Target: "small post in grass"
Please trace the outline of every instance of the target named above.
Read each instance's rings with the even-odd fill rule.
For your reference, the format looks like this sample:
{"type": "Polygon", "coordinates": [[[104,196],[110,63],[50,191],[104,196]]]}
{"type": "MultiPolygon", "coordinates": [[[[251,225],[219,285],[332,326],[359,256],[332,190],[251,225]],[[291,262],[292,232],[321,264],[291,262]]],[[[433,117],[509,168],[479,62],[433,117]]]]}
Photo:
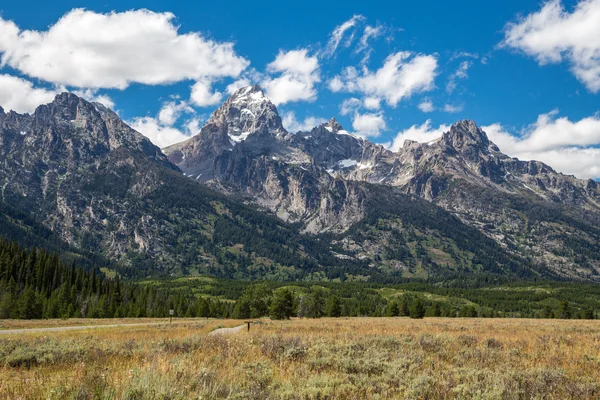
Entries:
{"type": "Polygon", "coordinates": [[[172,324],[172,318],[174,314],[174,310],[172,309],[169,310],[170,320],[170,324],[172,324]]]}
{"type": "Polygon", "coordinates": [[[250,326],[252,322],[253,321],[245,321],[245,322],[247,325],[247,331],[251,330],[250,329],[250,326]]]}

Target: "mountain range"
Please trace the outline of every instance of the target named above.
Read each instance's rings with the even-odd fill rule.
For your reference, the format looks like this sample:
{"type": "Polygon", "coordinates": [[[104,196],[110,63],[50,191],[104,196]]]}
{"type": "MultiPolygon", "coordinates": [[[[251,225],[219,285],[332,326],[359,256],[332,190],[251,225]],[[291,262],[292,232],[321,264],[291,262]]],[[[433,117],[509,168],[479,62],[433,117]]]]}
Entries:
{"type": "Polygon", "coordinates": [[[27,245],[55,243],[80,260],[94,256],[111,262],[126,276],[206,273],[234,278],[379,280],[386,281],[403,278],[440,278],[468,274],[486,274],[516,277],[600,280],[600,189],[597,182],[564,175],[537,161],[521,161],[505,155],[472,120],[459,121],[438,139],[425,144],[407,140],[397,153],[346,131],[334,118],[308,132],[287,132],[276,108],[258,85],[239,89],[214,112],[198,134],[185,141],[161,150],[122,121],[117,114],[98,103],[90,103],[70,93],[59,94],[51,104],[39,106],[32,115],[0,111],[0,220],[4,221],[0,233],[27,245]]]}

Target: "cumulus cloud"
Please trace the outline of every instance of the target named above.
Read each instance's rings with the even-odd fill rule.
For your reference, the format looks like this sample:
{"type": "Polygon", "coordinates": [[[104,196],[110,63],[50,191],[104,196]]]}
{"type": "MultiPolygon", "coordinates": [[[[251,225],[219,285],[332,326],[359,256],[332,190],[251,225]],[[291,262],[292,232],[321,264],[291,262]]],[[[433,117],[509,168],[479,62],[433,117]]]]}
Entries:
{"type": "Polygon", "coordinates": [[[267,78],[262,82],[262,86],[266,89],[267,95],[274,104],[279,105],[290,102],[305,101],[314,101],[317,97],[317,92],[314,85],[320,81],[319,62],[317,56],[310,56],[307,49],[286,51],[280,51],[275,60],[267,65],[267,72],[273,74],[279,73],[279,76],[272,78],[267,78]]]}
{"type": "Polygon", "coordinates": [[[341,78],[339,76],[335,76],[335,77],[330,80],[329,79],[328,85],[329,89],[333,92],[339,92],[343,90],[344,90],[345,85],[341,78]]]}
{"type": "Polygon", "coordinates": [[[241,78],[228,85],[226,88],[226,92],[230,95],[234,93],[240,89],[251,85],[251,81],[247,78],[241,78]]]}
{"type": "Polygon", "coordinates": [[[202,121],[201,118],[197,117],[193,117],[186,121],[183,125],[187,134],[191,136],[194,135],[200,131],[201,127],[200,125],[202,121]]]}
{"type": "Polygon", "coordinates": [[[380,99],[376,97],[368,97],[363,100],[364,107],[370,110],[376,110],[380,108],[380,99]]]}
{"type": "Polygon", "coordinates": [[[436,128],[432,127],[430,118],[426,122],[421,125],[413,125],[409,128],[398,133],[389,147],[391,151],[397,151],[403,147],[405,140],[413,140],[422,143],[428,143],[441,137],[446,132],[450,130],[450,125],[442,124],[436,128]]]}
{"type": "Polygon", "coordinates": [[[103,14],[81,9],[73,9],[45,31],[22,30],[13,22],[0,18],[0,40],[1,66],[7,65],[29,76],[53,83],[82,88],[113,88],[124,89],[134,82],[153,85],[170,83],[190,79],[196,80],[208,78],[237,77],[250,63],[235,53],[232,42],[221,43],[208,39],[198,32],[179,34],[177,25],[173,25],[174,15],[170,13],[156,13],[145,9],[103,14]]]}
{"type": "Polygon", "coordinates": [[[481,127],[505,154],[524,160],[536,160],[544,162],[561,172],[574,175],[583,179],[600,177],[600,127],[600,116],[596,115],[576,121],[571,121],[565,117],[557,117],[557,111],[555,110],[549,113],[540,115],[535,123],[530,125],[517,135],[511,133],[499,123],[481,127]]]}
{"type": "MultiPolygon", "coordinates": [[[[333,55],[337,49],[346,32],[356,26],[360,21],[364,20],[364,17],[361,15],[354,15],[354,16],[340,25],[335,28],[331,34],[328,42],[324,51],[322,56],[329,57],[333,55]]],[[[345,47],[347,47],[351,44],[354,34],[352,33],[350,38],[345,42],[345,47]]]]}
{"type": "Polygon", "coordinates": [[[150,139],[152,143],[161,148],[180,142],[189,138],[190,137],[175,127],[163,125],[156,118],[148,117],[139,117],[127,122],[131,127],[150,139]]]}
{"type": "Polygon", "coordinates": [[[172,100],[163,103],[156,117],[144,116],[146,117],[137,117],[127,122],[132,128],[146,136],[158,147],[163,148],[182,141],[197,133],[200,129],[201,118],[196,113],[194,109],[185,101],[181,101],[172,100]],[[184,114],[188,116],[180,125],[176,123],[182,119],[184,114]],[[181,125],[182,129],[175,127],[181,125]]]}
{"type": "Polygon", "coordinates": [[[223,97],[222,93],[218,91],[212,91],[212,82],[208,80],[204,79],[198,81],[191,87],[191,91],[190,100],[196,105],[200,107],[205,107],[214,105],[220,103],[223,97]]]}
{"type": "Polygon", "coordinates": [[[430,99],[426,98],[419,103],[418,107],[422,112],[427,113],[432,112],[436,109],[435,108],[432,101],[430,99]]]}
{"type": "Polygon", "coordinates": [[[557,63],[564,60],[568,61],[575,76],[580,81],[591,91],[595,93],[600,90],[600,0],[581,0],[570,14],[564,7],[560,0],[552,0],[545,3],[539,11],[535,12],[506,25],[505,30],[505,37],[501,46],[520,50],[526,54],[535,58],[539,64],[557,63]]]}
{"type": "Polygon", "coordinates": [[[446,88],[447,93],[452,93],[456,89],[459,80],[468,79],[468,70],[471,66],[473,62],[466,60],[468,61],[462,61],[456,71],[450,75],[446,88]]]}
{"type": "Polygon", "coordinates": [[[365,114],[355,113],[352,122],[354,133],[365,138],[370,137],[376,137],[380,136],[381,132],[387,128],[383,113],[367,113],[365,114]]]}
{"type": "Polygon", "coordinates": [[[162,124],[170,126],[174,124],[180,117],[184,113],[194,113],[194,110],[186,102],[182,101],[178,103],[174,101],[168,101],[163,104],[159,112],[158,117],[158,121],[162,124]]]}
{"type": "Polygon", "coordinates": [[[292,111],[283,114],[282,123],[286,130],[289,132],[295,133],[301,131],[311,131],[315,127],[321,124],[326,122],[327,120],[323,118],[312,116],[308,116],[302,121],[297,120],[295,113],[292,111]]]}
{"type": "Polygon", "coordinates": [[[0,105],[7,111],[12,110],[19,113],[32,113],[39,105],[51,102],[60,90],[51,89],[35,88],[32,82],[11,75],[3,74],[0,77],[0,105]]]}
{"type": "Polygon", "coordinates": [[[335,91],[359,92],[366,96],[379,98],[385,100],[388,105],[395,107],[402,99],[407,98],[416,93],[427,91],[434,88],[434,80],[437,75],[437,58],[433,55],[414,55],[409,52],[398,52],[387,57],[382,67],[374,72],[364,68],[360,74],[354,67],[348,67],[339,75],[333,78],[329,83],[329,87],[335,91]]]}

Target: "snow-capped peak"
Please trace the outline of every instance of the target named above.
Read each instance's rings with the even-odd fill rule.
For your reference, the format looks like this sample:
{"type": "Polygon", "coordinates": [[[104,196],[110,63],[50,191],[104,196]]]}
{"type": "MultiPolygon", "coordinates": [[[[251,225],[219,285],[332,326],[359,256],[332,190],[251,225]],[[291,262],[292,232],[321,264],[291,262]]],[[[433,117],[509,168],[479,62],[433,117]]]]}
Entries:
{"type": "Polygon", "coordinates": [[[268,102],[270,103],[270,100],[266,97],[262,88],[258,85],[252,85],[240,89],[235,92],[230,98],[230,102],[233,104],[252,104],[268,102]]]}
{"type": "Polygon", "coordinates": [[[279,115],[275,106],[268,98],[260,86],[256,85],[252,85],[239,89],[228,98],[226,102],[213,113],[210,121],[221,126],[226,125],[229,138],[232,145],[242,142],[258,132],[276,134],[284,132],[279,115]]]}

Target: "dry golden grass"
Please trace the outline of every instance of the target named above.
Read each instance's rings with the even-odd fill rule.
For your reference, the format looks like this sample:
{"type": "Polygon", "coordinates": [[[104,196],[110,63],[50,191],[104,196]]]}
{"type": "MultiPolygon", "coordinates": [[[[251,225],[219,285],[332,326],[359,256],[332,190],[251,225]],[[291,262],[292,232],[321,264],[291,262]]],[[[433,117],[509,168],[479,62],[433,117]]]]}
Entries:
{"type": "Polygon", "coordinates": [[[207,336],[218,324],[226,327],[239,325],[241,321],[193,321],[179,325],[61,332],[49,335],[33,334],[0,338],[0,398],[21,399],[31,398],[78,399],[106,398],[119,399],[185,399],[189,398],[284,399],[594,399],[600,398],[600,321],[584,321],[485,319],[457,319],[354,318],[348,319],[296,320],[282,322],[263,320],[249,331],[227,336],[207,336]]]}

